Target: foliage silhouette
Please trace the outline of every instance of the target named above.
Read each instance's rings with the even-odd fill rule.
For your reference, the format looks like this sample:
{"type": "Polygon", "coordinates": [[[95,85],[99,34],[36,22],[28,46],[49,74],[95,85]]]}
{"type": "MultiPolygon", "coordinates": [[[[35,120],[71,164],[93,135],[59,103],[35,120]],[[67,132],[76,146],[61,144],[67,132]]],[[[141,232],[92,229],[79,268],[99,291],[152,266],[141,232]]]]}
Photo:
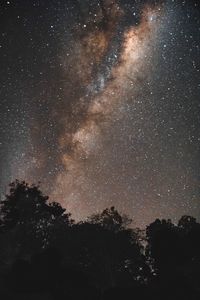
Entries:
{"type": "MultiPolygon", "coordinates": [[[[0,241],[6,248],[4,254],[9,253],[8,259],[16,258],[20,258],[28,256],[35,252],[39,251],[46,248],[51,244],[51,240],[54,236],[53,232],[56,231],[57,227],[62,228],[62,227],[66,228],[72,225],[73,221],[70,214],[66,214],[64,210],[59,203],[53,202],[48,204],[48,197],[43,195],[38,186],[32,184],[31,186],[24,182],[16,181],[10,184],[10,192],[1,203],[1,208],[0,241]],[[11,239],[12,243],[9,243],[11,239]]],[[[0,251],[2,253],[4,249],[2,248],[0,251]]]]}
{"type": "Polygon", "coordinates": [[[50,203],[48,197],[41,192],[39,186],[30,185],[25,182],[16,181],[10,184],[10,192],[1,203],[0,210],[0,298],[5,299],[78,299],[96,300],[116,299],[160,299],[173,300],[199,299],[200,295],[199,283],[200,273],[200,225],[194,217],[184,215],[175,226],[170,220],[156,220],[146,228],[146,237],[138,228],[134,229],[130,227],[131,221],[128,216],[122,215],[113,207],[107,208],[102,212],[91,216],[85,221],[75,223],[71,217],[59,203],[55,202],[50,203]]]}

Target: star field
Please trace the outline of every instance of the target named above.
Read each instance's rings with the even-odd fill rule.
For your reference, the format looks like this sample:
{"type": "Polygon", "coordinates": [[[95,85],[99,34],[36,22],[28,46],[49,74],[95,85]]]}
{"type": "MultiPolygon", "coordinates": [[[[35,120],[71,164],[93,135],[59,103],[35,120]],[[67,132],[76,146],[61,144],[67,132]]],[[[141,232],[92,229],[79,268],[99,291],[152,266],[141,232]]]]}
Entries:
{"type": "Polygon", "coordinates": [[[186,214],[199,218],[200,206],[199,181],[200,177],[199,159],[200,137],[200,6],[198,1],[136,1],[131,0],[119,1],[104,0],[82,1],[16,1],[1,1],[0,8],[0,58],[1,62],[0,77],[1,82],[0,97],[0,178],[1,194],[3,194],[9,182],[17,178],[31,183],[41,181],[41,186],[44,192],[67,208],[78,221],[91,214],[113,205],[120,211],[129,214],[136,226],[143,226],[157,218],[170,218],[174,221],[186,214]]]}

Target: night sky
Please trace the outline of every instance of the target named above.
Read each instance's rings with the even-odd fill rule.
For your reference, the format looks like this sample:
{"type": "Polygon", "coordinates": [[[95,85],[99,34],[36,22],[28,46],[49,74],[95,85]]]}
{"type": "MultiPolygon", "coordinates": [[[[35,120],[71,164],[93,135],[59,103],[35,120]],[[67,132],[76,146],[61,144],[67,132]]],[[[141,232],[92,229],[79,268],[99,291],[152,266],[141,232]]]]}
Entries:
{"type": "Polygon", "coordinates": [[[175,222],[183,215],[188,214],[198,218],[200,214],[200,40],[200,5],[198,1],[190,1],[170,0],[162,2],[158,1],[124,0],[71,0],[5,1],[1,0],[0,5],[0,178],[1,195],[5,192],[8,183],[17,178],[33,183],[40,181],[42,190],[69,210],[77,221],[108,207],[115,206],[121,213],[127,213],[133,220],[134,225],[143,226],[157,218],[170,218],[175,222]]]}

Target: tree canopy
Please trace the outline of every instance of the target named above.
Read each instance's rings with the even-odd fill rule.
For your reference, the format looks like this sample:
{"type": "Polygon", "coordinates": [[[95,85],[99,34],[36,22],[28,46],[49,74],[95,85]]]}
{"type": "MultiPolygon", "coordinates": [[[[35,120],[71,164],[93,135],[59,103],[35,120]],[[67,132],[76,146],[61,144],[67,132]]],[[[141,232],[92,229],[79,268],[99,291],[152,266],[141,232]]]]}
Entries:
{"type": "Polygon", "coordinates": [[[48,197],[41,192],[39,185],[30,185],[25,182],[16,181],[10,184],[10,192],[5,197],[0,206],[0,296],[2,290],[7,294],[11,293],[15,295],[15,299],[21,293],[39,293],[44,298],[47,292],[54,299],[122,299],[130,293],[138,299],[147,299],[151,296],[155,299],[197,299],[200,294],[198,289],[200,274],[200,225],[195,218],[188,216],[183,216],[176,225],[170,220],[156,220],[147,226],[145,237],[143,231],[132,227],[132,220],[127,216],[122,214],[113,206],[93,215],[88,217],[85,221],[75,222],[70,214],[57,202],[50,202],[48,197]]]}

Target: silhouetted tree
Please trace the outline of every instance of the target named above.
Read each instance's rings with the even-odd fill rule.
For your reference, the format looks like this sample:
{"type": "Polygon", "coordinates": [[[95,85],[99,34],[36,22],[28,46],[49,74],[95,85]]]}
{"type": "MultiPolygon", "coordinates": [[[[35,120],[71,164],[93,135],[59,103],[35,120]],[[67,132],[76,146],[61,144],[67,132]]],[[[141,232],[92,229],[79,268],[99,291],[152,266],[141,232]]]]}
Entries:
{"type": "Polygon", "coordinates": [[[126,215],[120,215],[114,206],[113,207],[105,209],[102,213],[95,214],[88,218],[88,222],[92,224],[97,224],[101,226],[106,229],[114,231],[118,231],[127,228],[132,222],[132,220],[126,215]]]}
{"type": "Polygon", "coordinates": [[[192,230],[198,226],[199,226],[199,225],[194,217],[189,216],[185,215],[183,216],[182,216],[178,223],[178,226],[183,229],[185,230],[185,232],[191,231],[192,230]]]}
{"type": "Polygon", "coordinates": [[[186,277],[188,282],[196,289],[198,289],[199,285],[200,271],[200,225],[196,220],[196,219],[190,216],[184,216],[179,220],[178,225],[179,229],[182,240],[182,247],[181,252],[184,259],[183,258],[182,267],[182,272],[184,272],[185,276],[186,277]]]}
{"type": "Polygon", "coordinates": [[[0,239],[6,248],[5,251],[8,252],[11,247],[14,251],[13,255],[28,255],[45,248],[49,246],[53,237],[53,231],[58,227],[64,226],[65,228],[71,225],[74,221],[70,218],[70,214],[66,214],[64,210],[59,203],[53,202],[48,204],[48,197],[43,195],[38,186],[34,185],[29,185],[24,182],[16,181],[10,184],[10,192],[1,203],[0,212],[1,217],[0,232],[1,232],[0,239]]]}
{"type": "Polygon", "coordinates": [[[161,274],[171,272],[177,267],[181,261],[182,257],[181,256],[181,239],[177,227],[169,220],[161,220],[157,219],[157,220],[148,226],[146,230],[147,242],[148,242],[146,250],[147,254],[152,260],[153,267],[155,272],[161,274]]]}
{"type": "Polygon", "coordinates": [[[73,261],[80,262],[81,265],[86,268],[91,275],[92,280],[104,287],[114,286],[118,284],[129,286],[135,280],[141,281],[146,279],[149,268],[145,262],[145,258],[142,253],[143,251],[143,247],[139,239],[138,232],[135,232],[133,229],[127,228],[131,221],[128,217],[120,215],[118,211],[113,206],[109,209],[106,209],[101,213],[92,216],[85,221],[73,226],[73,236],[72,243],[74,242],[76,246],[72,245],[73,257],[73,261]]]}
{"type": "Polygon", "coordinates": [[[28,184],[24,182],[16,181],[10,184],[10,192],[0,204],[0,298],[5,299],[27,299],[32,294],[43,299],[127,299],[129,294],[136,299],[144,300],[148,298],[169,300],[186,299],[198,300],[200,293],[199,285],[200,271],[200,224],[192,216],[183,216],[176,225],[169,220],[157,220],[146,227],[146,238],[141,230],[130,228],[131,220],[125,215],[121,215],[114,207],[108,208],[97,214],[93,215],[83,222],[76,223],[71,219],[71,215],[66,213],[60,204],[55,202],[49,203],[48,197],[43,195],[38,186],[28,184]]]}

